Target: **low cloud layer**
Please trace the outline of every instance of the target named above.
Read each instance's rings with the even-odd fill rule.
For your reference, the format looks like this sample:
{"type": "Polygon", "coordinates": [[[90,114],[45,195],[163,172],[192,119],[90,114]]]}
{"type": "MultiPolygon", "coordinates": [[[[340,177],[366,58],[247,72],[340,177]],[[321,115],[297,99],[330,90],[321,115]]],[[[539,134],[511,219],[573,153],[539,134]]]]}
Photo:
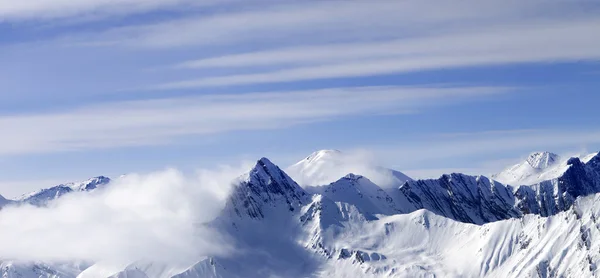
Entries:
{"type": "Polygon", "coordinates": [[[88,193],[71,193],[52,203],[46,208],[40,208],[28,205],[4,207],[0,212],[0,257],[6,259],[30,261],[62,261],[81,260],[95,262],[106,262],[125,263],[140,260],[171,262],[175,260],[193,261],[204,256],[226,254],[229,250],[226,238],[201,224],[214,219],[222,209],[232,180],[249,167],[222,167],[217,170],[201,170],[195,175],[186,175],[173,169],[147,174],[132,174],[117,179],[107,188],[88,193]]]}

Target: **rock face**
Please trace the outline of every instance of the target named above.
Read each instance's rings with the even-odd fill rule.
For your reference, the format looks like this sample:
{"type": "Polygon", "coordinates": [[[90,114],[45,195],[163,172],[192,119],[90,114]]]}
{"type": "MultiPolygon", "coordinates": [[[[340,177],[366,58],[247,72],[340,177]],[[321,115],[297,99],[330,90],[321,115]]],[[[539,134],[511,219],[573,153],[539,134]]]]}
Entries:
{"type": "Polygon", "coordinates": [[[294,181],[285,173],[281,169],[266,158],[262,158],[256,164],[253,169],[238,179],[230,196],[226,205],[226,211],[238,217],[249,217],[253,219],[262,219],[270,212],[274,210],[279,212],[284,211],[294,212],[301,206],[307,203],[309,199],[308,194],[294,181]]]}
{"type": "MultiPolygon", "coordinates": [[[[440,178],[436,180],[426,180],[410,181],[406,183],[399,188],[399,193],[403,199],[411,205],[413,210],[426,209],[435,213],[458,221],[470,223],[481,224],[520,216],[520,212],[514,207],[515,203],[515,199],[511,188],[482,176],[476,177],[460,174],[453,174],[449,175],[444,175],[440,178]]],[[[408,207],[405,203],[403,207],[408,207]]]]}
{"type": "MultiPolygon", "coordinates": [[[[564,172],[560,176],[534,184],[517,186],[505,185],[482,176],[475,177],[461,174],[444,175],[436,180],[420,180],[407,182],[399,188],[399,192],[396,198],[408,212],[420,209],[426,209],[435,213],[458,221],[477,224],[482,224],[510,218],[519,217],[525,214],[536,214],[542,216],[550,216],[571,208],[576,198],[600,192],[600,155],[596,155],[585,163],[576,157],[567,160],[564,172]]],[[[542,167],[555,158],[552,154],[543,154],[533,157],[532,164],[542,167]]]]}
{"type": "Polygon", "coordinates": [[[561,176],[529,186],[519,186],[515,193],[517,200],[517,207],[524,213],[531,213],[543,216],[553,215],[570,208],[577,197],[589,195],[600,192],[599,166],[600,157],[597,155],[586,163],[584,163],[578,158],[572,158],[567,161],[568,168],[561,176]]]}

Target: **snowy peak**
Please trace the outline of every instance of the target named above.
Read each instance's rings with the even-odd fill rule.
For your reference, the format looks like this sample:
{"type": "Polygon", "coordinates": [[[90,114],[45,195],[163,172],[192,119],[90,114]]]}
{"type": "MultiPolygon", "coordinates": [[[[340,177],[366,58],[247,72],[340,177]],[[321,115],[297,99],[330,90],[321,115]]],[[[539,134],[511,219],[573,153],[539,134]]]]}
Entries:
{"type": "Polygon", "coordinates": [[[74,192],[85,192],[92,191],[98,188],[108,184],[112,181],[110,178],[103,176],[98,176],[84,181],[62,184],[49,188],[43,189],[26,194],[20,197],[18,201],[31,204],[37,206],[46,206],[49,202],[59,198],[64,195],[74,192]]]}
{"type": "Polygon", "coordinates": [[[556,179],[564,175],[567,170],[572,167],[573,164],[578,164],[573,160],[576,159],[581,164],[594,164],[592,162],[598,155],[598,153],[583,155],[568,158],[562,158],[556,154],[548,152],[539,152],[529,155],[527,159],[521,163],[512,166],[491,177],[502,183],[515,186],[524,185],[534,185],[549,180],[556,179]]]}
{"type": "Polygon", "coordinates": [[[305,160],[310,163],[318,162],[320,160],[330,160],[335,159],[333,160],[341,159],[342,154],[343,155],[341,151],[337,150],[319,150],[306,157],[305,160]]]}
{"type": "Polygon", "coordinates": [[[529,156],[526,160],[527,164],[529,164],[532,168],[537,169],[545,169],[550,167],[556,163],[560,162],[560,156],[556,154],[548,152],[537,152],[529,155],[529,156]]]}
{"type": "Polygon", "coordinates": [[[509,167],[501,172],[491,177],[505,184],[518,185],[529,185],[538,183],[543,181],[557,178],[563,174],[569,167],[565,160],[558,155],[550,152],[537,152],[529,155],[525,161],[509,167]]]}
{"type": "Polygon", "coordinates": [[[107,177],[103,176],[97,176],[99,177],[95,177],[88,179],[88,180],[76,183],[72,183],[66,184],[74,191],[90,191],[107,184],[110,183],[111,179],[107,177]]]}
{"type": "Polygon", "coordinates": [[[313,153],[304,159],[289,167],[286,170],[294,180],[304,187],[311,186],[324,186],[336,181],[348,173],[353,173],[364,176],[368,178],[375,183],[384,188],[396,188],[406,181],[411,179],[403,173],[393,170],[374,165],[366,156],[358,154],[350,154],[342,152],[338,150],[321,150],[313,153]]]}
{"type": "Polygon", "coordinates": [[[281,207],[286,208],[282,211],[294,211],[308,200],[308,194],[294,181],[284,172],[267,158],[261,158],[251,170],[238,179],[226,205],[226,210],[240,217],[248,216],[254,219],[263,219],[267,213],[278,207],[281,212],[281,207]]]}
{"type": "Polygon", "coordinates": [[[340,202],[353,205],[369,219],[374,219],[376,214],[392,215],[400,212],[395,205],[394,200],[385,191],[365,177],[353,174],[349,174],[336,181],[326,186],[310,188],[317,194],[320,194],[336,202],[340,202]]]}

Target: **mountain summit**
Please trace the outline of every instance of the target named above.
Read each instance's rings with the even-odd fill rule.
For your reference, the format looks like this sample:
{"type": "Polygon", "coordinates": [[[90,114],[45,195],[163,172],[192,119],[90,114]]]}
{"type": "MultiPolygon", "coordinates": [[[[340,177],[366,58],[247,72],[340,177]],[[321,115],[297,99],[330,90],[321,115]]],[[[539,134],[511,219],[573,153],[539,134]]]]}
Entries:
{"type": "Polygon", "coordinates": [[[307,194],[301,187],[276,165],[266,158],[261,158],[250,171],[238,178],[237,184],[234,185],[234,189],[227,203],[226,208],[232,215],[236,215],[243,218],[248,217],[255,219],[262,219],[276,207],[284,207],[284,210],[294,211],[301,205],[307,201],[307,194]]]}
{"type": "Polygon", "coordinates": [[[532,153],[527,159],[526,161],[532,168],[537,169],[545,169],[550,167],[554,165],[560,161],[560,156],[556,154],[548,152],[535,152],[537,153],[532,153]]]}
{"type": "Polygon", "coordinates": [[[382,188],[396,188],[405,182],[412,179],[403,173],[376,165],[365,155],[344,153],[338,150],[321,150],[313,153],[302,160],[287,168],[286,172],[302,186],[323,186],[334,182],[348,174],[352,173],[366,177],[382,188]]]}
{"type": "Polygon", "coordinates": [[[536,152],[529,155],[524,161],[507,168],[501,172],[491,176],[496,180],[506,184],[517,185],[526,185],[538,183],[545,180],[556,178],[565,172],[568,168],[567,161],[562,159],[559,155],[549,152],[536,152]]]}

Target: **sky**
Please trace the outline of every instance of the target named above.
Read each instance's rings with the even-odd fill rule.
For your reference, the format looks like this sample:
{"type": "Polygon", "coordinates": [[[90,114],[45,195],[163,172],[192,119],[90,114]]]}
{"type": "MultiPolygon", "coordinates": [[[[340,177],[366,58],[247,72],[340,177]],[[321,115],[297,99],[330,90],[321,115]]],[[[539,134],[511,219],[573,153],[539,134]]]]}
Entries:
{"type": "Polygon", "coordinates": [[[536,151],[553,151],[564,155],[600,151],[599,105],[600,101],[600,2],[588,0],[426,1],[159,0],[0,0],[0,195],[14,197],[31,190],[100,175],[113,176],[175,168],[185,171],[242,163],[265,156],[284,168],[320,149],[370,152],[381,165],[402,171],[415,178],[435,177],[448,172],[492,174],[536,151]]]}

